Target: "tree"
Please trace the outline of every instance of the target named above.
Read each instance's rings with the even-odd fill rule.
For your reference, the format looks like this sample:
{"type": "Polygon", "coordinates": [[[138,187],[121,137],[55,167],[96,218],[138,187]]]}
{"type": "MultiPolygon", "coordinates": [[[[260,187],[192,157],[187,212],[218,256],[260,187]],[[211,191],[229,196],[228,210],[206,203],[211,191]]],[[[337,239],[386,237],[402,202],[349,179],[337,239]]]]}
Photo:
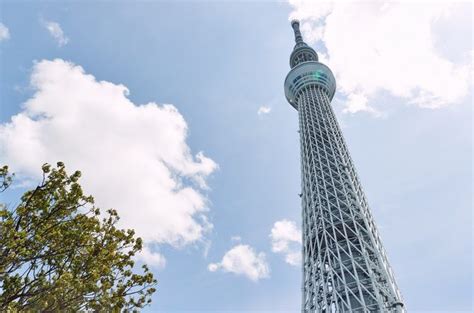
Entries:
{"type": "MultiPolygon", "coordinates": [[[[99,209],[95,207],[93,197],[84,195],[78,180],[81,174],[77,171],[69,177],[62,162],[58,162],[56,169],[47,164],[43,165],[43,181],[34,189],[26,192],[15,209],[9,209],[4,203],[0,207],[0,311],[121,311],[136,310],[151,302],[151,296],[155,290],[156,280],[145,264],[139,274],[132,257],[142,249],[142,239],[136,238],[133,230],[122,230],[115,227],[119,217],[116,211],[110,208],[103,217],[99,209]]],[[[0,171],[0,192],[5,191],[12,182],[12,177],[8,172],[8,167],[4,166],[0,171]]]]}

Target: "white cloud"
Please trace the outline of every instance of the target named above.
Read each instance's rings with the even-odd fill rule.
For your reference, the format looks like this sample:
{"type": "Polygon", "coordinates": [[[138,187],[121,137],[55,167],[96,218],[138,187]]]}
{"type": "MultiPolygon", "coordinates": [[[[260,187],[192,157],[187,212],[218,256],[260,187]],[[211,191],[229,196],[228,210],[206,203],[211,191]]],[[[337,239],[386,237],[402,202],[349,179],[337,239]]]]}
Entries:
{"type": "Polygon", "coordinates": [[[257,114],[260,115],[265,114],[269,114],[271,111],[271,107],[267,106],[262,106],[258,108],[257,114]]]}
{"type": "Polygon", "coordinates": [[[199,151],[194,158],[186,142],[187,125],[182,116],[174,106],[151,103],[136,105],[127,98],[129,91],[125,86],[105,81],[97,81],[94,76],[85,73],[81,67],[60,59],[52,61],[45,60],[35,64],[31,77],[31,84],[36,93],[23,105],[23,110],[6,123],[0,125],[0,159],[11,167],[12,171],[24,177],[38,177],[41,166],[45,161],[54,165],[56,161],[64,161],[70,172],[77,169],[83,172],[81,181],[86,193],[94,195],[98,208],[116,208],[121,218],[120,226],[134,229],[147,243],[166,243],[177,247],[197,242],[202,242],[205,235],[212,227],[206,216],[207,200],[201,189],[207,187],[206,178],[217,169],[217,164],[199,151]]]}
{"type": "Polygon", "coordinates": [[[69,39],[64,33],[59,23],[51,21],[42,20],[42,22],[43,26],[47,29],[50,34],[56,41],[59,47],[66,45],[69,41],[69,39]]]}
{"type": "Polygon", "coordinates": [[[290,264],[296,266],[300,265],[301,261],[301,239],[302,235],[300,230],[296,226],[295,222],[284,219],[280,221],[275,222],[270,235],[272,246],[272,252],[283,254],[285,257],[285,261],[290,264]]]}
{"type": "MultiPolygon", "coordinates": [[[[298,18],[302,23],[301,28],[306,39],[313,42],[321,41],[327,49],[328,64],[336,76],[339,90],[349,98],[345,112],[368,111],[377,115],[377,110],[370,106],[374,97],[380,92],[388,92],[394,96],[404,98],[408,103],[427,108],[438,108],[454,104],[462,100],[469,91],[469,74],[471,65],[469,60],[451,60],[441,54],[436,44],[443,41],[442,34],[435,32],[435,26],[442,22],[446,24],[455,23],[453,11],[464,10],[462,6],[443,1],[435,3],[422,3],[396,2],[387,0],[363,2],[353,1],[339,1],[325,2],[288,0],[293,9],[289,19],[298,18]]],[[[462,41],[468,40],[460,35],[452,33],[448,36],[458,36],[459,46],[466,46],[462,41]]],[[[469,33],[470,23],[464,22],[465,35],[469,33]]],[[[449,48],[456,50],[456,45],[449,48]]]]}
{"type": "Polygon", "coordinates": [[[345,107],[343,110],[344,113],[355,113],[361,111],[369,112],[370,113],[374,116],[378,117],[383,116],[383,113],[373,107],[369,106],[368,101],[370,100],[364,94],[350,93],[349,93],[345,102],[345,107]]]}
{"type": "Polygon", "coordinates": [[[6,40],[10,38],[10,35],[9,30],[4,24],[0,22],[0,42],[4,40],[6,40]]]}
{"type": "Polygon", "coordinates": [[[145,245],[139,253],[135,255],[135,259],[143,262],[149,266],[152,267],[163,268],[166,264],[166,260],[164,256],[157,252],[154,252],[150,250],[148,246],[145,245]]]}
{"type": "Polygon", "coordinates": [[[245,276],[253,281],[257,281],[263,278],[269,277],[270,269],[266,261],[265,254],[261,252],[257,254],[251,246],[240,244],[227,251],[220,262],[216,263],[212,263],[208,265],[208,271],[214,272],[220,269],[221,270],[227,272],[231,272],[236,274],[245,276]]]}

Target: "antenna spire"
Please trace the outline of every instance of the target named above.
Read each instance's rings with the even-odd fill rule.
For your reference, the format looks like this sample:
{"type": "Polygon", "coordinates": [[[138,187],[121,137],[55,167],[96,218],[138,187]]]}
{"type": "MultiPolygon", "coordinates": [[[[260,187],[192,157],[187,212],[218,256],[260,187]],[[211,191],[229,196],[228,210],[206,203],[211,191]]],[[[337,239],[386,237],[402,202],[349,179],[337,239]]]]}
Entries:
{"type": "Polygon", "coordinates": [[[291,25],[294,32],[295,40],[295,45],[292,53],[290,57],[290,67],[294,68],[293,67],[303,62],[314,61],[318,61],[318,56],[316,52],[304,42],[299,26],[300,26],[300,22],[297,20],[292,20],[291,25]]]}
{"type": "Polygon", "coordinates": [[[298,43],[303,43],[303,39],[299,28],[300,24],[301,23],[297,20],[292,20],[291,23],[292,29],[293,27],[295,37],[295,41],[298,45],[298,43]]]}

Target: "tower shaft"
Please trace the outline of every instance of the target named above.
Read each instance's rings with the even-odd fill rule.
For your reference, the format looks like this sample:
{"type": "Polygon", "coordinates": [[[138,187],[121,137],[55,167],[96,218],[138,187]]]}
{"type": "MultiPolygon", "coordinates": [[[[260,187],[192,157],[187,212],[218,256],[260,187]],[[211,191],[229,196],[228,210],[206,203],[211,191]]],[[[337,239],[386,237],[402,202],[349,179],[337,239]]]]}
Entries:
{"type": "Polygon", "coordinates": [[[298,110],[301,150],[302,192],[303,274],[302,287],[303,295],[302,312],[404,312],[401,296],[387,258],[363,191],[330,102],[335,92],[335,79],[328,67],[318,62],[316,52],[302,42],[298,27],[293,21],[293,27],[295,31],[296,43],[290,62],[292,69],[285,80],[285,91],[288,101],[298,110]],[[308,50],[313,58],[309,61],[300,54],[308,55],[308,50]]]}
{"type": "Polygon", "coordinates": [[[303,236],[303,290],[304,294],[303,312],[387,312],[395,303],[399,302],[400,296],[372,218],[345,143],[331,107],[329,99],[325,92],[318,86],[308,86],[299,93],[297,98],[300,128],[302,180],[303,236]]]}

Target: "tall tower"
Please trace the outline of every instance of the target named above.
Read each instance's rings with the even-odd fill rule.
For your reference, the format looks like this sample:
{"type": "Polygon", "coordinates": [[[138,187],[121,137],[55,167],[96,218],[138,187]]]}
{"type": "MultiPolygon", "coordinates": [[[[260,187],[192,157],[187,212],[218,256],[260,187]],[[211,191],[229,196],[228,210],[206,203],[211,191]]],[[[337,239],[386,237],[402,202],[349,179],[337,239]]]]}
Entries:
{"type": "Polygon", "coordinates": [[[303,41],[298,21],[292,21],[296,44],[290,58],[291,69],[285,80],[285,94],[288,101],[298,112],[301,151],[302,187],[303,252],[302,312],[405,312],[400,292],[389,264],[366,199],[330,102],[335,94],[336,85],[334,76],[327,66],[319,62],[317,53],[303,41]]]}

